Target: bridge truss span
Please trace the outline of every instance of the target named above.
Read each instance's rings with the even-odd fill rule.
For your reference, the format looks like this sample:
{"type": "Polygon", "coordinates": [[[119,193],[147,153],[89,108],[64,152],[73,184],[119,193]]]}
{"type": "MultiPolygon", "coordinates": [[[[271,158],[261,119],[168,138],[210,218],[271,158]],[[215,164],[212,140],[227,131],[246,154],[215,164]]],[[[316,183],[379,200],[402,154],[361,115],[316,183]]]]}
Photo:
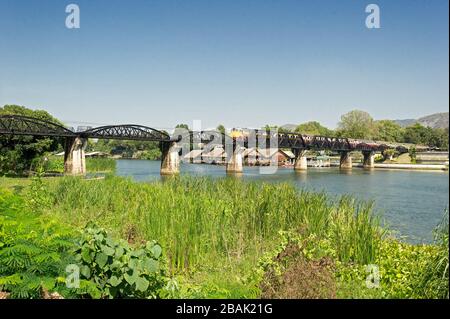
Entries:
{"type": "MultiPolygon", "coordinates": [[[[352,168],[350,152],[362,152],[364,157],[363,166],[369,168],[374,167],[374,152],[383,152],[387,150],[394,150],[401,153],[408,152],[411,147],[417,148],[417,145],[413,145],[366,140],[302,134],[298,132],[282,132],[271,130],[245,129],[241,131],[233,131],[230,135],[216,130],[194,131],[174,131],[172,137],[166,132],[142,125],[130,124],[102,126],[82,131],[75,131],[66,127],[59,123],[25,116],[5,114],[0,116],[0,135],[13,136],[17,135],[44,136],[65,138],[65,172],[73,174],[85,174],[84,150],[88,139],[112,139],[125,140],[152,141],[160,143],[162,154],[161,172],[165,174],[177,174],[180,160],[179,154],[180,146],[185,149],[200,145],[205,146],[209,149],[219,146],[224,147],[230,161],[229,170],[235,172],[242,171],[242,156],[240,152],[243,148],[276,148],[292,150],[296,158],[295,170],[304,170],[307,166],[305,151],[310,150],[316,151],[325,150],[340,153],[340,168],[352,168]]],[[[420,149],[427,149],[425,146],[420,149]]]]}
{"type": "Polygon", "coordinates": [[[11,135],[23,135],[40,136],[63,137],[74,137],[78,134],[60,124],[36,118],[24,116],[14,115],[0,115],[0,134],[11,135]]]}
{"type": "Polygon", "coordinates": [[[129,124],[124,125],[119,125],[103,126],[90,129],[79,133],[81,137],[88,138],[107,139],[130,140],[151,141],[166,142],[170,142],[171,140],[170,136],[166,133],[153,128],[139,125],[129,124]]]}

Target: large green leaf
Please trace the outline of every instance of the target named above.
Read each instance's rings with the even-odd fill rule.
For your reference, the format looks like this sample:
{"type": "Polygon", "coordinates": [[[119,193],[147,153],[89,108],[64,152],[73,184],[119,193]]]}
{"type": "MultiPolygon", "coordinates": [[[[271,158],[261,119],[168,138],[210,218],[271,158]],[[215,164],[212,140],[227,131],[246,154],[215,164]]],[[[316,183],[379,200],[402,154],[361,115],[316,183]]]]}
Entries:
{"type": "Polygon", "coordinates": [[[102,245],[101,248],[102,252],[108,256],[113,256],[115,253],[115,249],[112,248],[108,246],[104,245],[102,245]]]}
{"type": "Polygon", "coordinates": [[[142,277],[138,277],[136,281],[136,289],[139,291],[144,292],[148,289],[149,285],[149,281],[142,277]]]}
{"type": "Polygon", "coordinates": [[[135,283],[138,277],[137,272],[133,271],[131,275],[128,273],[124,274],[124,279],[131,285],[135,283]]]}
{"type": "Polygon", "coordinates": [[[159,262],[155,260],[150,258],[146,258],[144,262],[145,271],[146,269],[149,272],[154,272],[158,271],[159,267],[159,262]]]}
{"type": "Polygon", "coordinates": [[[81,251],[81,256],[83,260],[87,263],[91,263],[92,261],[92,257],[91,257],[89,248],[85,247],[83,247],[81,251]]]}
{"type": "Polygon", "coordinates": [[[131,258],[128,263],[129,268],[134,269],[132,270],[137,269],[139,261],[137,258],[131,258]]]}
{"type": "Polygon", "coordinates": [[[96,234],[98,235],[94,235],[94,239],[99,242],[102,242],[105,238],[103,234],[96,234]]]}
{"type": "Polygon", "coordinates": [[[122,279],[117,277],[118,276],[113,276],[109,279],[109,283],[114,287],[117,287],[122,281],[122,279]]]}
{"type": "Polygon", "coordinates": [[[98,265],[102,268],[105,266],[108,260],[108,256],[102,252],[101,252],[96,255],[96,259],[95,260],[98,265]]]}
{"type": "Polygon", "coordinates": [[[124,252],[125,252],[123,248],[119,246],[119,248],[118,246],[115,250],[115,258],[121,258],[119,257],[123,256],[124,252]]]}
{"type": "Polygon", "coordinates": [[[89,267],[85,265],[84,265],[80,267],[80,272],[86,279],[90,279],[91,273],[91,271],[89,267]]]}
{"type": "Polygon", "coordinates": [[[157,244],[155,245],[151,248],[151,251],[154,257],[157,259],[161,256],[162,250],[161,246],[157,244]]]}

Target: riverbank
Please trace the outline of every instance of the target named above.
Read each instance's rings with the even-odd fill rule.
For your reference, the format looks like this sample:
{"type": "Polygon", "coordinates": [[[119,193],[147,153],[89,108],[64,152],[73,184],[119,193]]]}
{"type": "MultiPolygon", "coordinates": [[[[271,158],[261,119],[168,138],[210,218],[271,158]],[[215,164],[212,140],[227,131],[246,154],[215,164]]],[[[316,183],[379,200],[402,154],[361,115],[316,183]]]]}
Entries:
{"type": "MultiPolygon", "coordinates": [[[[75,231],[74,237],[79,236],[88,222],[93,221],[101,227],[115,240],[124,240],[133,247],[155,239],[162,246],[165,269],[169,282],[176,286],[169,294],[157,293],[158,297],[199,298],[258,298],[266,295],[271,291],[286,291],[273,280],[284,276],[297,281],[299,289],[287,297],[298,298],[352,298],[356,297],[399,298],[428,298],[428,286],[420,283],[424,275],[434,276],[426,270],[430,260],[441,255],[439,245],[410,245],[393,239],[374,214],[371,204],[358,201],[348,196],[333,199],[322,193],[300,191],[291,185],[247,182],[234,179],[186,178],[175,178],[160,182],[142,184],[118,177],[87,181],[81,178],[67,177],[58,179],[35,180],[27,187],[13,191],[3,191],[1,199],[2,216],[13,205],[21,211],[39,212],[38,221],[52,219],[56,223],[75,231]],[[325,292],[321,291],[319,282],[311,281],[303,287],[300,278],[291,277],[292,267],[306,273],[313,269],[334,289],[325,292]],[[366,272],[364,266],[369,264],[377,264],[381,275],[380,289],[372,290],[365,285],[366,272]]],[[[53,288],[63,294],[65,289],[53,288]]],[[[97,258],[95,254],[88,258],[97,258]]]]}
{"type": "MultiPolygon", "coordinates": [[[[410,170],[429,170],[444,171],[448,171],[449,167],[448,165],[442,164],[391,164],[379,163],[375,163],[374,165],[374,169],[389,169],[410,170]]],[[[356,163],[352,165],[354,166],[352,167],[359,168],[363,168],[363,164],[361,163],[356,163]]],[[[335,167],[339,166],[338,164],[334,164],[335,167]]]]}

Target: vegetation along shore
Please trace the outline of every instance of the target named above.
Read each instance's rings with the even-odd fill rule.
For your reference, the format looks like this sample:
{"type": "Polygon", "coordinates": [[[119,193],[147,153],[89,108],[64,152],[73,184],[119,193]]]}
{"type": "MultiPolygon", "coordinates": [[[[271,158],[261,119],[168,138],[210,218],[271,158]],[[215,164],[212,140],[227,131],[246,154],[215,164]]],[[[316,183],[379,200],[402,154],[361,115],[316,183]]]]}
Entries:
{"type": "MultiPolygon", "coordinates": [[[[88,176],[102,172],[103,179],[64,176],[64,141],[58,137],[21,136],[4,134],[0,139],[0,298],[448,298],[448,212],[436,229],[434,243],[416,245],[399,241],[382,222],[372,203],[360,201],[350,196],[333,197],[328,194],[300,189],[289,183],[252,182],[233,178],[214,178],[179,176],[147,183],[141,183],[113,175],[117,162],[112,158],[86,157],[88,176]]],[[[438,149],[448,158],[448,131],[415,125],[404,129],[388,121],[374,122],[367,113],[354,111],[343,116],[338,130],[326,133],[331,135],[425,144],[438,149]]],[[[90,139],[86,150],[98,156],[105,154],[115,157],[155,159],[162,155],[156,142],[100,140],[90,139]]],[[[404,154],[378,154],[376,164],[409,165],[436,160],[429,156],[421,159],[414,148],[404,154]]],[[[56,123],[62,123],[46,112],[13,105],[0,108],[0,114],[18,114],[56,123]]],[[[306,123],[297,127],[295,131],[321,135],[325,129],[317,123],[306,123]]],[[[317,158],[328,154],[309,154],[317,158]]]]}
{"type": "Polygon", "coordinates": [[[78,177],[48,178],[35,177],[25,185],[20,179],[1,179],[0,200],[0,291],[9,298],[33,298],[47,296],[70,298],[148,297],[153,298],[268,298],[448,298],[448,220],[436,229],[436,242],[432,244],[411,245],[400,241],[391,236],[388,229],[383,228],[370,203],[358,201],[350,197],[330,198],[325,194],[299,190],[288,184],[255,183],[237,180],[181,177],[145,184],[114,176],[101,180],[88,180],[78,177]],[[67,265],[79,266],[81,281],[78,288],[67,288],[67,265]]]}

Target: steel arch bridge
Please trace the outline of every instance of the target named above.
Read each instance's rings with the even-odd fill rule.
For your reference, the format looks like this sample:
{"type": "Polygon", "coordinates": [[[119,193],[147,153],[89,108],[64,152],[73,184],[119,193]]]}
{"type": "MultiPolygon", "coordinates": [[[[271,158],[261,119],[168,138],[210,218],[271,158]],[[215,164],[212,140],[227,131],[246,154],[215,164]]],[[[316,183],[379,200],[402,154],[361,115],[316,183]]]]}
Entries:
{"type": "Polygon", "coordinates": [[[260,130],[251,130],[248,135],[234,138],[226,134],[216,131],[196,131],[183,135],[178,135],[174,140],[183,143],[193,143],[197,142],[204,143],[214,143],[217,145],[234,145],[232,146],[240,145],[247,148],[251,145],[259,147],[270,148],[270,141],[277,141],[276,147],[295,150],[320,150],[343,151],[382,152],[388,149],[394,149],[401,153],[408,152],[409,148],[402,144],[395,143],[379,142],[368,140],[361,140],[346,138],[341,138],[322,136],[318,136],[289,132],[275,132],[260,130]]]}
{"type": "Polygon", "coordinates": [[[170,142],[171,138],[168,134],[150,127],[132,124],[103,126],[94,128],[79,132],[75,132],[57,123],[30,117],[17,115],[0,115],[0,134],[7,135],[27,135],[36,136],[65,137],[74,138],[78,137],[85,138],[108,139],[134,140],[147,141],[170,142]]]}
{"type": "Polygon", "coordinates": [[[138,125],[130,124],[126,124],[122,125],[103,126],[95,128],[89,129],[80,133],[80,136],[86,138],[109,139],[129,140],[150,141],[166,142],[170,142],[171,140],[170,136],[166,133],[155,129],[150,127],[138,125]]]}
{"type": "Polygon", "coordinates": [[[31,117],[15,115],[0,115],[0,134],[5,135],[26,135],[39,136],[62,137],[73,137],[77,135],[71,130],[65,127],[60,124],[44,120],[31,117]]]}
{"type": "MultiPolygon", "coordinates": [[[[180,146],[191,149],[194,144],[200,143],[205,144],[209,147],[219,145],[232,149],[230,159],[227,165],[227,172],[242,172],[242,155],[240,151],[241,147],[275,148],[290,149],[294,151],[295,155],[301,166],[306,166],[303,150],[328,150],[341,153],[341,167],[347,168],[352,166],[350,152],[355,151],[363,152],[365,167],[374,167],[373,160],[375,152],[382,152],[388,149],[394,149],[401,153],[408,152],[410,145],[344,138],[308,135],[299,133],[261,130],[246,130],[245,134],[231,136],[215,130],[205,131],[185,131],[179,135],[176,130],[172,137],[167,133],[150,127],[132,124],[102,126],[82,131],[75,131],[62,125],[62,124],[36,118],[18,115],[0,115],[0,135],[13,136],[21,135],[38,136],[46,136],[60,138],[65,138],[64,167],[65,172],[71,174],[86,174],[84,149],[89,138],[147,141],[159,142],[162,153],[161,174],[177,174],[179,169],[180,156],[180,146]]],[[[428,149],[425,147],[418,147],[418,149],[428,149]]]]}
{"type": "Polygon", "coordinates": [[[322,136],[316,136],[290,132],[279,132],[259,130],[249,130],[249,135],[238,137],[232,137],[228,135],[214,130],[200,131],[190,131],[187,136],[182,134],[171,137],[168,133],[146,126],[130,124],[102,126],[79,132],[74,131],[58,123],[31,117],[19,115],[0,115],[0,135],[24,135],[57,137],[74,138],[78,137],[83,138],[110,139],[147,141],[154,141],[163,143],[182,142],[189,142],[214,143],[225,146],[230,144],[248,147],[254,141],[266,141],[264,148],[270,147],[269,140],[276,140],[279,148],[287,148],[295,150],[321,150],[344,151],[377,151],[381,152],[387,149],[394,149],[400,152],[407,152],[408,148],[401,144],[395,144],[391,143],[322,136]]]}

